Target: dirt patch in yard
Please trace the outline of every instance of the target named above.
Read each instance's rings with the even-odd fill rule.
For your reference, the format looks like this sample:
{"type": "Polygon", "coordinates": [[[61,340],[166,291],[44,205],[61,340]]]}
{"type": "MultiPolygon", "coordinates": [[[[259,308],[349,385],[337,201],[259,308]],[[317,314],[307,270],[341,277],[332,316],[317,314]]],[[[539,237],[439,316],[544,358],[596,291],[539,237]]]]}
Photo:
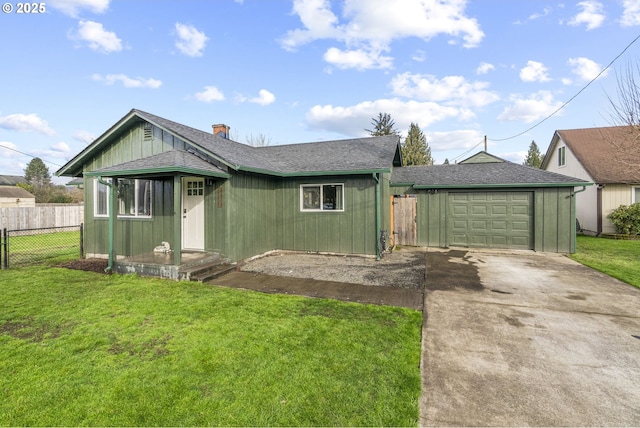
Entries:
{"type": "Polygon", "coordinates": [[[87,258],[85,259],[79,259],[70,261],[59,265],[61,267],[70,269],[81,270],[99,273],[106,273],[105,270],[108,265],[108,260],[101,258],[87,258]]]}
{"type": "Polygon", "coordinates": [[[241,271],[276,276],[300,278],[384,287],[420,290],[424,287],[425,271],[425,249],[410,249],[400,250],[385,254],[380,261],[367,257],[292,253],[280,252],[264,257],[253,260],[242,266],[241,271]]]}

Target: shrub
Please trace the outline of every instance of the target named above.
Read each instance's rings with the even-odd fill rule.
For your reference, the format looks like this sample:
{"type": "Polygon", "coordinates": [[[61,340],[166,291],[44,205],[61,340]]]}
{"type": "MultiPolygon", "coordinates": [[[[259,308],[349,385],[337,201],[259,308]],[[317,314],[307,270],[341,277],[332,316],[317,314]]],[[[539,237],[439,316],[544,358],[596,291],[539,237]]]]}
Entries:
{"type": "Polygon", "coordinates": [[[617,233],[626,234],[633,234],[637,235],[640,234],[640,202],[629,205],[622,205],[611,212],[608,216],[616,228],[617,233]]]}

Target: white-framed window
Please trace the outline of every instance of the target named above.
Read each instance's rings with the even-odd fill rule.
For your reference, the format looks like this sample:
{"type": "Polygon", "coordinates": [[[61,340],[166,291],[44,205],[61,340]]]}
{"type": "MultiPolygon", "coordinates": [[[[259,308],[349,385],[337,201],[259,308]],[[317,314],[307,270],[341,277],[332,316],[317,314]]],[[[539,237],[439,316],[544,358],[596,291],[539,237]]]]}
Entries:
{"type": "Polygon", "coordinates": [[[558,148],[558,166],[565,166],[566,164],[566,148],[565,146],[558,148]]]}
{"type": "Polygon", "coordinates": [[[305,184],[300,186],[300,210],[304,212],[312,212],[327,211],[340,212],[344,211],[344,184],[338,183],[331,183],[329,184],[305,184]]]}
{"type": "MultiPolygon", "coordinates": [[[[94,182],[94,217],[109,217],[109,187],[95,179],[94,182]]],[[[111,178],[108,178],[103,180],[111,183],[111,178]]]]}
{"type": "Polygon", "coordinates": [[[635,186],[637,187],[632,187],[632,203],[640,203],[640,186],[635,186]]]}
{"type": "MultiPolygon", "coordinates": [[[[118,204],[118,217],[152,217],[152,192],[153,184],[152,180],[130,179],[119,179],[117,184],[118,204]]],[[[101,183],[96,179],[94,182],[94,217],[109,217],[109,187],[101,183]]],[[[110,178],[103,181],[111,182],[110,178]]]]}

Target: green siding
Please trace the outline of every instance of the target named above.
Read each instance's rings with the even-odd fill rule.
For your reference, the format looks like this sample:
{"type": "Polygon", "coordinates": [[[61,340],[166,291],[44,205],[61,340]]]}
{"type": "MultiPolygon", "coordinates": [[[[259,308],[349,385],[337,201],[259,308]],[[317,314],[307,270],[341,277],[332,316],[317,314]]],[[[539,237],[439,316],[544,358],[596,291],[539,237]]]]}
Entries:
{"type": "Polygon", "coordinates": [[[375,181],[372,176],[348,177],[333,177],[280,180],[278,195],[278,212],[279,248],[286,250],[345,253],[374,255],[376,251],[375,208],[375,181]],[[324,183],[344,183],[344,212],[300,212],[300,184],[321,184],[324,183]]]}
{"type": "MultiPolygon", "coordinates": [[[[573,206],[572,188],[546,188],[524,189],[504,189],[509,192],[526,192],[533,193],[533,215],[532,246],[535,251],[567,253],[575,252],[575,210],[573,206]]],[[[452,245],[449,230],[450,217],[449,213],[450,207],[448,202],[451,191],[441,189],[436,193],[429,194],[424,191],[417,191],[409,187],[391,187],[391,194],[402,194],[409,193],[417,195],[417,245],[421,246],[446,248],[452,245]]]]}
{"type": "MultiPolygon", "coordinates": [[[[170,242],[175,247],[173,240],[173,182],[169,180],[155,180],[153,195],[153,213],[151,218],[118,218],[115,223],[115,237],[114,246],[118,255],[129,256],[152,251],[155,246],[160,245],[162,241],[170,242]]],[[[86,253],[107,254],[108,250],[108,217],[93,218],[93,194],[94,179],[85,179],[85,248],[86,253]]]]}

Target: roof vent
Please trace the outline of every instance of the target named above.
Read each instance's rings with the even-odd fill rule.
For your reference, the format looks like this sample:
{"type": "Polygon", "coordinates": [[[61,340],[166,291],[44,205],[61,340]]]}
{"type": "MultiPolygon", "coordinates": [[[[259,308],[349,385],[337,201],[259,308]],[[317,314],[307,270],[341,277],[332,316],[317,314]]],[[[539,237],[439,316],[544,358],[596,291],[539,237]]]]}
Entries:
{"type": "Polygon", "coordinates": [[[216,125],[212,125],[213,129],[213,134],[216,135],[220,136],[224,138],[229,139],[230,137],[230,126],[223,124],[214,124],[216,125]]]}
{"type": "Polygon", "coordinates": [[[144,141],[152,141],[153,139],[153,131],[151,123],[145,122],[143,126],[143,133],[144,131],[143,137],[144,141]]]}

